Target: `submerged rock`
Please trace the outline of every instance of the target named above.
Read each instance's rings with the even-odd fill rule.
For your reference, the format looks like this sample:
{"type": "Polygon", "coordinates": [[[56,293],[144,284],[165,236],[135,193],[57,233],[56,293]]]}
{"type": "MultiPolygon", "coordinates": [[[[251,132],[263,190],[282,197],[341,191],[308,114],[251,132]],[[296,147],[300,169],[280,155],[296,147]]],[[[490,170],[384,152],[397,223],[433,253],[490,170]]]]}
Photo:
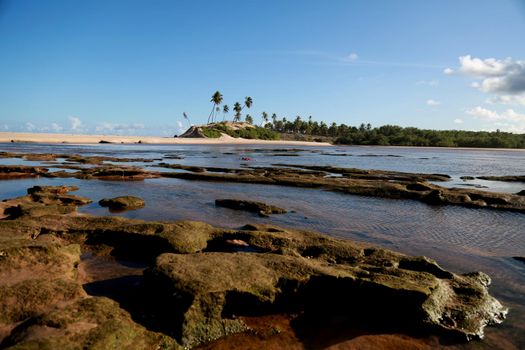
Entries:
{"type": "Polygon", "coordinates": [[[486,291],[491,279],[483,273],[456,275],[443,269],[431,259],[410,257],[377,248],[364,248],[350,242],[333,239],[310,233],[287,230],[283,232],[249,231],[222,233],[221,240],[240,237],[251,246],[266,250],[266,253],[241,253],[209,252],[190,254],[163,254],[158,257],[154,267],[146,272],[146,286],[157,292],[167,314],[180,314],[171,318],[171,327],[179,342],[188,348],[236,332],[246,330],[248,326],[237,316],[251,316],[278,313],[291,313],[302,312],[307,316],[329,320],[335,317],[347,317],[387,324],[402,322],[408,327],[431,326],[462,335],[467,339],[480,338],[486,325],[500,323],[505,317],[507,310],[486,291]]]}
{"type": "Polygon", "coordinates": [[[33,177],[43,175],[47,173],[48,169],[41,167],[30,166],[16,165],[0,165],[0,179],[9,179],[16,178],[33,177]]]}
{"type": "Polygon", "coordinates": [[[517,256],[516,256],[512,258],[523,263],[525,263],[525,257],[517,256]]]}
{"type": "Polygon", "coordinates": [[[70,187],[33,187],[26,196],[2,202],[2,209],[10,216],[0,221],[0,329],[9,333],[0,346],[12,346],[16,349],[49,348],[161,348],[192,347],[234,333],[249,330],[241,316],[257,316],[282,313],[328,321],[341,318],[378,324],[404,324],[407,328],[421,327],[459,335],[465,339],[482,338],[484,326],[499,323],[504,319],[507,309],[488,293],[489,277],[483,273],[455,274],[442,268],[433,260],[422,257],[412,257],[368,245],[332,238],[325,235],[264,225],[248,225],[236,230],[219,228],[200,222],[150,222],[119,217],[99,217],[71,214],[84,200],[70,200],[70,187]],[[117,259],[151,264],[144,274],[141,298],[131,304],[150,304],[147,315],[135,313],[133,318],[124,310],[129,304],[86,296],[78,268],[81,248],[105,251],[117,259]],[[162,325],[165,336],[137,324],[151,325],[150,318],[162,325]],[[17,215],[10,215],[17,208],[17,215]]]}
{"type": "Polygon", "coordinates": [[[132,196],[119,196],[121,197],[109,198],[100,199],[99,204],[103,207],[107,207],[114,210],[132,210],[142,208],[145,204],[144,200],[138,197],[132,196]]]}
{"type": "Polygon", "coordinates": [[[104,167],[99,167],[84,169],[80,175],[76,176],[77,178],[86,179],[90,179],[92,178],[104,180],[129,181],[141,181],[145,179],[154,178],[159,177],[157,173],[151,172],[146,171],[141,168],[137,167],[129,167],[107,166],[102,166],[104,167]]]}
{"type": "Polygon", "coordinates": [[[476,177],[479,179],[495,181],[515,182],[525,182],[525,175],[517,175],[513,176],[482,176],[476,177]]]}
{"type": "MultiPolygon", "coordinates": [[[[328,166],[281,164],[276,164],[272,167],[244,167],[239,169],[233,168],[192,166],[188,165],[160,163],[154,166],[179,170],[174,172],[149,171],[137,166],[118,166],[104,162],[151,162],[155,159],[133,158],[124,158],[55,154],[37,154],[35,158],[46,159],[66,158],[66,164],[55,165],[52,167],[76,170],[75,172],[58,171],[50,172],[44,167],[10,166],[0,166],[0,179],[43,176],[53,178],[64,178],[93,179],[119,181],[140,181],[159,177],[176,178],[188,180],[267,184],[283,186],[317,188],[357,195],[418,200],[432,204],[460,205],[461,206],[525,212],[525,196],[518,194],[487,192],[464,188],[445,188],[430,182],[450,181],[450,176],[443,174],[429,174],[347,168],[328,166]],[[86,167],[81,164],[91,164],[93,167],[86,167]]],[[[523,181],[523,175],[513,176],[490,177],[491,180],[510,181],[523,181]]],[[[29,155],[18,153],[0,152],[0,158],[22,158],[29,155]]],[[[468,185],[479,188],[480,185],[468,185]]]]}
{"type": "Polygon", "coordinates": [[[0,158],[19,158],[27,160],[38,161],[48,161],[55,160],[58,158],[64,158],[67,162],[71,162],[83,164],[101,164],[106,161],[113,162],[152,162],[152,159],[144,158],[123,158],[103,156],[87,156],[75,154],[65,154],[43,153],[26,153],[4,152],[0,152],[0,158]]]}
{"type": "Polygon", "coordinates": [[[232,169],[218,173],[214,173],[203,168],[197,172],[190,171],[186,172],[163,172],[158,176],[201,181],[216,181],[238,183],[253,183],[295,187],[320,188],[350,194],[370,196],[386,198],[413,199],[432,204],[457,205],[469,207],[498,209],[525,212],[525,197],[512,194],[482,191],[475,189],[441,187],[427,181],[446,181],[450,178],[446,175],[434,174],[417,174],[343,168],[337,168],[322,166],[310,166],[288,165],[295,168],[268,168],[258,167],[243,169],[232,169]],[[330,172],[340,174],[339,176],[331,176],[330,172]],[[295,169],[297,166],[305,169],[295,169]]]}
{"type": "Polygon", "coordinates": [[[283,214],[288,212],[286,210],[278,207],[261,202],[244,200],[230,199],[217,199],[214,203],[218,206],[224,207],[237,210],[242,210],[257,213],[262,216],[267,216],[271,214],[283,214]]]}

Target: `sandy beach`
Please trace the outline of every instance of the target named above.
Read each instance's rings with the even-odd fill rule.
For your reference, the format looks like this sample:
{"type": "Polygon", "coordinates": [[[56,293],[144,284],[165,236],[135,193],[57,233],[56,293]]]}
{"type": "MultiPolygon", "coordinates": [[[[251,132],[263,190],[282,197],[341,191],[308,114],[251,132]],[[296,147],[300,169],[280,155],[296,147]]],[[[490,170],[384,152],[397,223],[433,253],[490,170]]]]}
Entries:
{"type": "Polygon", "coordinates": [[[0,132],[0,143],[11,142],[58,143],[85,144],[97,144],[103,142],[119,144],[135,144],[139,143],[146,144],[243,144],[274,145],[307,146],[315,145],[316,146],[331,146],[327,143],[296,141],[262,140],[235,138],[225,135],[219,138],[184,138],[166,137],[144,136],[103,135],[68,134],[50,133],[30,133],[8,132],[0,132]]]}

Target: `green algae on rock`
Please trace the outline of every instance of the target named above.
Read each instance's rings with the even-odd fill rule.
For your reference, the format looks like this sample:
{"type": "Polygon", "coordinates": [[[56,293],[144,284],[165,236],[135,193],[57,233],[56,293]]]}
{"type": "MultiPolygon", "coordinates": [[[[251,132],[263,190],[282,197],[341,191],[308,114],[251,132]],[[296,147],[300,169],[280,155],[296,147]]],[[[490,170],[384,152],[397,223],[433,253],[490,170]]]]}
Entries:
{"type": "Polygon", "coordinates": [[[249,230],[251,231],[225,232],[215,236],[223,240],[240,237],[251,246],[266,253],[222,252],[209,251],[191,254],[164,253],[158,257],[154,267],[146,272],[146,285],[159,292],[167,313],[183,312],[182,318],[173,317],[173,332],[184,346],[193,346],[247,328],[239,316],[302,312],[326,319],[337,316],[372,319],[377,322],[400,322],[417,327],[429,326],[461,335],[467,339],[482,338],[485,325],[499,323],[505,318],[506,310],[499,302],[488,294],[487,288],[490,278],[483,273],[456,275],[444,270],[432,260],[425,258],[409,257],[378,248],[365,248],[350,242],[333,239],[311,233],[296,231],[271,232],[249,230]]]}
{"type": "Polygon", "coordinates": [[[116,302],[104,297],[93,297],[79,300],[63,308],[57,309],[36,318],[30,319],[18,326],[3,343],[11,349],[21,350],[30,349],[91,349],[96,350],[117,349],[167,349],[174,350],[182,348],[173,339],[159,333],[147,331],[144,327],[134,322],[126,311],[120,308],[116,302]]]}
{"type": "Polygon", "coordinates": [[[121,197],[109,198],[100,199],[99,204],[103,207],[107,207],[114,210],[132,210],[142,208],[145,204],[144,200],[138,197],[132,196],[119,196],[121,197]]]}
{"type": "Polygon", "coordinates": [[[0,222],[0,327],[10,330],[1,344],[17,349],[85,347],[99,349],[128,347],[132,349],[191,347],[249,328],[239,316],[253,316],[284,313],[312,316],[325,320],[341,317],[378,323],[399,323],[459,335],[464,339],[481,338],[485,326],[502,322],[508,310],[488,293],[489,277],[483,273],[457,274],[444,270],[433,260],[422,257],[412,257],[368,245],[333,238],[315,233],[274,227],[270,225],[248,225],[236,230],[219,228],[200,222],[151,222],[114,217],[99,217],[76,214],[76,206],[88,203],[89,199],[67,194],[73,187],[33,187],[26,196],[2,202],[0,209],[5,217],[0,222]],[[149,263],[142,282],[143,301],[152,302],[149,312],[162,321],[164,334],[144,326],[140,317],[132,317],[123,306],[104,298],[89,296],[84,292],[78,269],[81,249],[93,249],[106,246],[113,257],[149,263]]]}
{"type": "MultiPolygon", "coordinates": [[[[519,193],[515,194],[482,191],[474,189],[443,187],[431,182],[440,182],[449,181],[451,177],[445,174],[431,174],[335,167],[331,166],[287,164],[275,164],[271,167],[245,167],[241,169],[232,168],[195,166],[177,164],[159,163],[154,166],[185,171],[169,172],[150,171],[138,166],[117,165],[104,162],[153,162],[153,159],[133,158],[121,158],[93,156],[39,154],[33,157],[49,160],[62,157],[66,159],[65,164],[53,165],[53,168],[75,170],[74,172],[52,171],[45,167],[15,166],[0,166],[0,180],[5,179],[26,177],[75,178],[86,180],[140,181],[162,177],[201,181],[265,184],[294,187],[316,188],[350,194],[386,198],[418,200],[433,205],[455,205],[474,208],[484,208],[525,212],[525,197],[519,193]],[[89,164],[94,166],[86,168],[80,164],[89,164]]],[[[516,176],[493,176],[489,180],[508,181],[523,181],[523,175],[516,176]]],[[[30,155],[18,153],[0,152],[0,158],[23,158],[30,155]]],[[[487,179],[490,177],[477,177],[487,179]]]]}
{"type": "Polygon", "coordinates": [[[286,210],[273,205],[269,205],[265,203],[254,201],[243,200],[231,199],[217,199],[214,203],[218,206],[224,207],[237,210],[241,210],[258,213],[261,216],[267,216],[271,214],[283,214],[287,212],[286,210]]]}

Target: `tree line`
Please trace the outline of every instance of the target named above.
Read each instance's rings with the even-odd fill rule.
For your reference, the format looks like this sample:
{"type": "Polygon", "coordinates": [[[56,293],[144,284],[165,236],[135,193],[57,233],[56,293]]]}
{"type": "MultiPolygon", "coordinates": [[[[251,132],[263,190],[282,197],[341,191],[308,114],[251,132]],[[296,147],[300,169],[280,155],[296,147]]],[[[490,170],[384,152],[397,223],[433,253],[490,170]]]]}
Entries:
{"type": "MultiPolygon", "coordinates": [[[[413,127],[402,127],[394,125],[386,125],[373,128],[371,124],[362,124],[358,127],[334,123],[329,125],[324,122],[313,121],[311,116],[305,121],[299,116],[292,120],[284,118],[279,119],[274,113],[270,122],[265,123],[265,127],[283,133],[303,135],[314,137],[329,137],[337,144],[372,145],[451,147],[515,148],[525,148],[525,134],[515,134],[498,130],[493,132],[479,131],[447,130],[437,130],[421,129],[413,127]]],[[[263,112],[262,116],[263,120],[267,114],[263,112]]]]}
{"type": "MultiPolygon", "coordinates": [[[[210,101],[212,104],[212,109],[208,117],[207,121],[207,125],[211,123],[218,123],[217,119],[222,112],[222,121],[225,121],[227,115],[230,111],[230,107],[226,104],[222,104],[224,99],[222,94],[220,91],[216,91],[212,96],[210,101]]],[[[242,112],[245,108],[250,109],[253,103],[253,99],[249,96],[244,98],[244,103],[242,106],[240,102],[235,102],[233,105],[233,112],[234,110],[233,121],[236,122],[240,122],[242,117],[242,112]]],[[[246,113],[245,121],[253,125],[253,117],[246,113]]],[[[189,113],[183,112],[183,116],[188,122],[191,127],[192,123],[188,114],[189,113]]]]}
{"type": "MultiPolygon", "coordinates": [[[[438,130],[420,129],[413,127],[402,127],[394,125],[386,125],[373,128],[371,124],[362,124],[357,127],[343,124],[319,122],[313,120],[312,116],[305,119],[298,115],[294,119],[280,118],[274,113],[270,116],[267,112],[261,112],[260,125],[271,131],[283,134],[292,134],[298,137],[305,137],[312,140],[318,138],[338,144],[363,145],[453,147],[509,148],[525,148],[525,134],[515,134],[498,130],[493,132],[479,131],[447,130],[438,130]]],[[[217,122],[217,118],[222,111],[222,120],[224,121],[229,111],[229,106],[225,104],[221,106],[224,96],[217,90],[211,97],[212,109],[208,118],[208,124],[217,122]]],[[[233,106],[234,115],[233,122],[240,122],[242,118],[242,112],[245,108],[250,109],[253,104],[253,99],[247,96],[242,106],[240,102],[235,102],[233,106]]],[[[245,135],[235,135],[241,137],[258,138],[260,134],[269,139],[275,139],[276,134],[265,132],[259,128],[248,131],[253,134],[245,135]]],[[[254,124],[256,120],[249,114],[244,115],[244,121],[250,124],[254,124]]],[[[189,121],[189,117],[184,112],[183,116],[189,121]]]]}

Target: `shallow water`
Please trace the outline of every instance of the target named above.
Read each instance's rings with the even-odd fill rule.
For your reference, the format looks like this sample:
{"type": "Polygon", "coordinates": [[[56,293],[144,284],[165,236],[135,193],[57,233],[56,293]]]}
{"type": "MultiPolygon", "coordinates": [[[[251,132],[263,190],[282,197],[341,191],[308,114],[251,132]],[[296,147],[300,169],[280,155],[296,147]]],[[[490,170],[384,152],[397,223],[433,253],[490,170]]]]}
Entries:
{"type": "MultiPolygon", "coordinates": [[[[511,256],[525,256],[525,215],[521,213],[447,206],[430,206],[417,201],[384,199],[350,195],[315,189],[249,184],[217,183],[165,178],[134,182],[122,182],[91,180],[38,178],[0,181],[0,200],[25,194],[27,188],[36,185],[76,185],[80,187],[78,194],[93,199],[93,203],[78,210],[97,215],[113,215],[96,203],[102,198],[123,195],[135,195],[143,198],[147,205],[142,209],[118,214],[126,217],[150,220],[199,220],[226,227],[238,227],[250,222],[270,223],[282,226],[318,231],[329,235],[367,242],[409,254],[430,256],[443,266],[456,272],[484,271],[493,277],[492,293],[511,308],[509,319],[500,326],[486,328],[487,337],[486,341],[469,343],[466,348],[525,348],[525,264],[515,260],[511,256]],[[219,198],[253,199],[280,206],[291,211],[287,214],[263,218],[253,214],[216,207],[213,202],[219,198]]],[[[335,166],[428,173],[442,173],[454,176],[451,181],[439,185],[456,186],[464,183],[481,184],[492,190],[514,192],[525,189],[525,184],[478,180],[463,182],[458,176],[505,175],[525,174],[525,151],[427,149],[375,147],[302,147],[288,155],[275,147],[219,146],[100,145],[82,146],[64,145],[0,144],[0,151],[44,153],[62,153],[157,159],[167,156],[179,156],[184,159],[162,159],[163,163],[238,168],[245,166],[269,166],[276,163],[335,166]],[[243,161],[241,157],[251,157],[252,161],[243,161]]],[[[0,164],[40,164],[19,159],[0,159],[0,164]]],[[[136,162],[132,164],[144,166],[157,164],[136,162]]]]}

